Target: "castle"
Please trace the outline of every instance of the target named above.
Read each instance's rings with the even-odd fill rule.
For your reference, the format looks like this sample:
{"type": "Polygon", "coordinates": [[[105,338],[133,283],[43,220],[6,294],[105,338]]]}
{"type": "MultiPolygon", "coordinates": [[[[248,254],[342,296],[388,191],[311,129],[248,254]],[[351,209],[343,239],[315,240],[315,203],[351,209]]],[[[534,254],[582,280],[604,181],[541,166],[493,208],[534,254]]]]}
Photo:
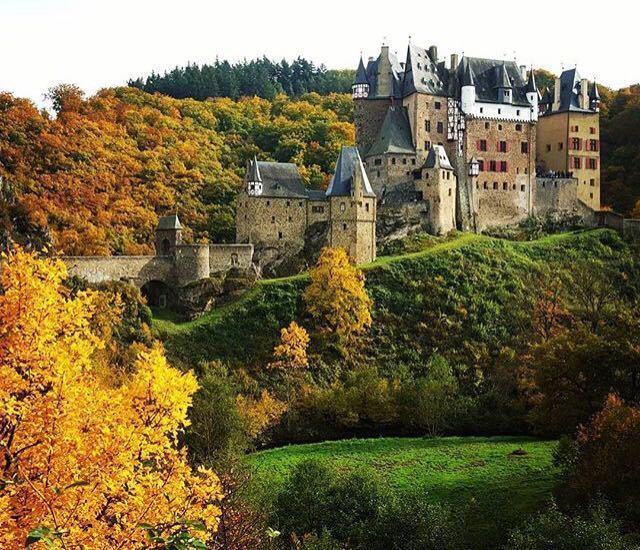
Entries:
{"type": "Polygon", "coordinates": [[[332,179],[326,192],[306,189],[295,164],[258,161],[255,157],[248,165],[245,186],[238,196],[236,206],[236,242],[241,243],[258,243],[262,246],[278,249],[289,245],[294,252],[303,248],[310,227],[321,227],[323,244],[333,247],[343,247],[357,264],[374,260],[376,256],[376,198],[358,151],[356,147],[343,147],[339,154],[332,179]]]}
{"type": "Polygon", "coordinates": [[[439,235],[454,229],[480,231],[492,227],[515,224],[532,215],[542,216],[553,213],[567,213],[581,216],[586,223],[595,223],[595,213],[600,210],[599,97],[597,84],[580,78],[576,69],[563,71],[552,89],[539,92],[533,71],[510,61],[452,55],[448,63],[439,59],[436,46],[425,49],[409,44],[404,63],[383,44],[378,58],[360,59],[352,89],[355,116],[356,148],[343,148],[327,193],[305,189],[295,165],[252,161],[248,166],[245,187],[237,201],[237,242],[283,249],[302,250],[313,226],[326,223],[325,245],[345,247],[357,264],[375,259],[376,239],[385,236],[385,217],[415,221],[420,228],[439,235]]]}

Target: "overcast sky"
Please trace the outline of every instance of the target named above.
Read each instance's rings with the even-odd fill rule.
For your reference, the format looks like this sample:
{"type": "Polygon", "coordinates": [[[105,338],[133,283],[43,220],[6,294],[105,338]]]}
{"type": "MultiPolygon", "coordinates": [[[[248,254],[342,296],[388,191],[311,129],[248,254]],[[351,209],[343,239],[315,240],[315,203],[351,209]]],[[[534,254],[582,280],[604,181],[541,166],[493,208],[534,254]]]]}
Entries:
{"type": "Polygon", "coordinates": [[[640,81],[640,64],[638,60],[638,14],[633,15],[632,3],[619,0],[601,2],[553,0],[431,2],[427,0],[382,1],[324,0],[320,2],[245,0],[0,0],[0,88],[42,103],[42,94],[51,86],[61,82],[76,83],[89,93],[103,87],[123,85],[127,79],[191,62],[213,62],[216,56],[234,61],[264,55],[275,60],[300,56],[332,68],[355,68],[361,51],[365,57],[376,55],[384,38],[403,59],[409,35],[420,46],[438,45],[441,57],[456,53],[482,57],[501,57],[559,72],[561,68],[577,66],[582,76],[617,88],[640,81]],[[450,6],[451,12],[440,11],[450,6]]]}

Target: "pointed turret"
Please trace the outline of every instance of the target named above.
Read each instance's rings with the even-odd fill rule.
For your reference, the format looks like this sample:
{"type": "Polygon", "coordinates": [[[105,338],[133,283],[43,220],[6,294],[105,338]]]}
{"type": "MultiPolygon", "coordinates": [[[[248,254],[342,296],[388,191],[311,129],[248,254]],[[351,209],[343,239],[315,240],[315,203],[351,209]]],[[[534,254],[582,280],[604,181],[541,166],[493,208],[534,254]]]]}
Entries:
{"type": "Polygon", "coordinates": [[[464,113],[469,114],[473,114],[473,109],[476,99],[475,76],[469,60],[467,58],[463,58],[462,63],[464,67],[461,84],[461,108],[464,113]]]}
{"type": "Polygon", "coordinates": [[[512,85],[509,78],[505,62],[498,66],[497,71],[496,85],[493,87],[497,88],[498,94],[498,101],[502,103],[512,103],[512,85]]]}
{"type": "Polygon", "coordinates": [[[596,81],[594,80],[589,88],[588,96],[589,100],[589,108],[594,111],[599,111],[600,103],[600,96],[597,85],[596,81]]]}
{"type": "Polygon", "coordinates": [[[355,81],[352,87],[352,95],[353,99],[363,99],[368,97],[370,88],[369,82],[367,76],[366,69],[361,55],[358,67],[356,72],[355,81]]]}
{"type": "Polygon", "coordinates": [[[249,195],[256,196],[261,195],[263,190],[262,180],[257,158],[255,154],[253,159],[249,161],[249,165],[247,171],[247,192],[249,195]]]}
{"type": "Polygon", "coordinates": [[[535,80],[535,76],[533,68],[531,68],[528,79],[527,83],[526,90],[527,93],[531,93],[536,92],[534,93],[538,94],[538,91],[535,80]]]}
{"type": "Polygon", "coordinates": [[[511,89],[512,86],[510,81],[506,67],[506,65],[503,61],[497,68],[498,71],[495,88],[502,88],[511,89]]]}
{"type": "Polygon", "coordinates": [[[475,86],[475,79],[472,68],[470,63],[465,58],[465,66],[462,81],[462,87],[469,86],[475,86]]]}

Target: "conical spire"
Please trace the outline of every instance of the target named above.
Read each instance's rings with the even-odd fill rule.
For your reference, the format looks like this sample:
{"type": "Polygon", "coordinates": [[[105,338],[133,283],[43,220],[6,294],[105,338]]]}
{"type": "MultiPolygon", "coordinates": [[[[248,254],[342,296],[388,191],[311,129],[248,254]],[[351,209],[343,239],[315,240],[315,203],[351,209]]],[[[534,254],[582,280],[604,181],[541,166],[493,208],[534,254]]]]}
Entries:
{"type": "Polygon", "coordinates": [[[368,81],[364,64],[362,56],[361,55],[355,77],[355,85],[364,84],[368,84],[368,81]]]}
{"type": "Polygon", "coordinates": [[[526,90],[527,93],[538,93],[538,91],[535,80],[535,76],[533,68],[530,69],[526,90]]]}
{"type": "Polygon", "coordinates": [[[257,157],[254,154],[254,158],[250,162],[248,171],[247,176],[247,181],[250,182],[262,182],[262,181],[258,165],[257,157]]]}
{"type": "Polygon", "coordinates": [[[598,89],[597,84],[594,79],[591,85],[589,91],[589,98],[592,100],[600,100],[600,95],[598,89]]]}
{"type": "Polygon", "coordinates": [[[465,66],[462,81],[462,86],[475,86],[475,80],[473,72],[471,65],[468,60],[465,60],[465,66]]]}
{"type": "Polygon", "coordinates": [[[508,75],[505,63],[503,62],[498,68],[498,72],[496,84],[495,88],[511,88],[512,86],[510,81],[508,75]]]}

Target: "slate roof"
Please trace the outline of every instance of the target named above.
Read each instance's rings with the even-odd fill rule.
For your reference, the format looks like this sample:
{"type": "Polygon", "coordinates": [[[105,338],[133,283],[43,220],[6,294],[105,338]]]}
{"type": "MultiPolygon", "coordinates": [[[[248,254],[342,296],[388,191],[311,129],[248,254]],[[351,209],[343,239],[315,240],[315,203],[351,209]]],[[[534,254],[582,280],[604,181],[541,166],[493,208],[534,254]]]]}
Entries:
{"type": "MultiPolygon", "coordinates": [[[[461,83],[464,79],[464,72],[468,66],[473,75],[476,91],[476,101],[494,103],[498,102],[498,87],[508,87],[512,88],[513,105],[530,106],[526,96],[526,84],[523,79],[518,65],[513,61],[468,57],[464,57],[458,68],[457,75],[457,81],[461,83]]],[[[461,87],[457,85],[456,95],[459,97],[461,87]]]]}
{"type": "Polygon", "coordinates": [[[371,197],[376,197],[367,176],[359,154],[356,147],[351,147],[343,146],[337,159],[334,173],[329,186],[326,192],[326,197],[335,196],[347,196],[351,195],[354,172],[358,169],[362,175],[364,196],[371,197]]]}
{"type": "Polygon", "coordinates": [[[403,82],[402,95],[407,96],[417,91],[418,92],[434,95],[446,95],[448,83],[448,72],[445,68],[443,63],[439,64],[431,59],[428,50],[410,44],[408,47],[403,82]]]}
{"type": "Polygon", "coordinates": [[[558,110],[553,112],[575,111],[573,112],[591,112],[588,110],[581,108],[579,99],[580,95],[580,83],[581,79],[576,68],[563,71],[560,77],[560,105],[558,110]]]}
{"type": "Polygon", "coordinates": [[[427,156],[424,166],[424,168],[441,168],[453,170],[445,150],[443,146],[437,145],[432,145],[427,156]]]}
{"type": "MultiPolygon", "coordinates": [[[[389,61],[392,69],[393,77],[393,93],[394,97],[402,97],[402,86],[404,71],[396,55],[389,50],[389,61]]],[[[380,56],[376,59],[370,59],[368,62],[365,70],[366,74],[366,82],[370,85],[368,98],[376,97],[378,96],[377,75],[380,56]]]]}
{"type": "Polygon", "coordinates": [[[175,214],[173,215],[163,216],[159,218],[158,224],[157,226],[157,230],[177,230],[182,229],[178,216],[175,214]]]}
{"type": "Polygon", "coordinates": [[[257,157],[255,156],[249,163],[249,167],[247,173],[247,181],[252,182],[262,182],[260,171],[258,165],[257,157]]]}
{"type": "Polygon", "coordinates": [[[307,198],[307,193],[296,165],[292,163],[282,163],[261,161],[257,161],[257,167],[263,183],[263,191],[261,196],[279,198],[277,197],[303,198],[307,198]]]}
{"type": "Polygon", "coordinates": [[[529,93],[536,92],[534,93],[539,93],[537,87],[535,80],[535,75],[532,67],[529,73],[529,75],[526,88],[526,92],[529,93]]]}
{"type": "Polygon", "coordinates": [[[409,120],[407,113],[406,108],[397,106],[392,106],[388,108],[386,115],[379,133],[371,147],[366,154],[367,157],[381,155],[385,153],[414,154],[415,152],[409,120]]]}
{"type": "Polygon", "coordinates": [[[370,84],[367,77],[367,73],[361,56],[356,73],[355,84],[370,84]]]}
{"type": "Polygon", "coordinates": [[[596,81],[593,81],[590,87],[589,92],[589,98],[592,100],[600,100],[600,96],[596,81]]]}

